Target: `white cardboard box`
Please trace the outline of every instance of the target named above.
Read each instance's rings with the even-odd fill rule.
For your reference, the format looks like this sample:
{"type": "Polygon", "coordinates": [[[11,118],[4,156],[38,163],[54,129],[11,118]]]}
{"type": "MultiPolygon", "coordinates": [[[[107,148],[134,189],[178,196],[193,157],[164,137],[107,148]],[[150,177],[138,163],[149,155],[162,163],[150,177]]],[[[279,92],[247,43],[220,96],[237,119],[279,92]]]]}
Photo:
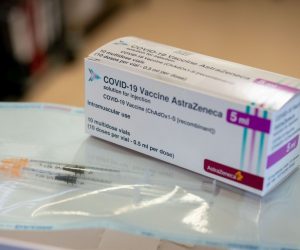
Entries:
{"type": "Polygon", "coordinates": [[[213,178],[263,196],[296,169],[299,156],[300,110],[300,80],[238,64],[132,37],[125,37],[113,41],[99,48],[85,59],[86,131],[92,135],[132,149],[187,169],[213,178]]]}

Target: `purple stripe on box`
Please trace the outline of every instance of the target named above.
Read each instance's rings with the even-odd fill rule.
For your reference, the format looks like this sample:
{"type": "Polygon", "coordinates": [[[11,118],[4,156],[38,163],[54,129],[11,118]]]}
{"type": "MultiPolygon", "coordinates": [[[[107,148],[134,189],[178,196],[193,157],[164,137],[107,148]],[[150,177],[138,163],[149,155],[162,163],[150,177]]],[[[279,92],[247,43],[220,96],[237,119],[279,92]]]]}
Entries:
{"type": "Polygon", "coordinates": [[[268,86],[274,88],[288,92],[290,92],[295,94],[299,92],[300,92],[300,89],[291,86],[285,85],[278,83],[263,79],[259,78],[258,78],[254,80],[254,82],[260,85],[268,86]]]}
{"type": "Polygon", "coordinates": [[[267,168],[269,168],[280,160],[287,155],[292,151],[297,148],[299,137],[299,135],[298,135],[292,139],[287,143],[280,148],[269,156],[268,155],[267,164],[267,168]]]}
{"type": "Polygon", "coordinates": [[[227,117],[226,115],[227,122],[240,126],[248,128],[266,133],[270,133],[270,129],[271,121],[268,119],[261,118],[253,115],[240,112],[235,110],[229,109],[227,112],[227,117]]]}

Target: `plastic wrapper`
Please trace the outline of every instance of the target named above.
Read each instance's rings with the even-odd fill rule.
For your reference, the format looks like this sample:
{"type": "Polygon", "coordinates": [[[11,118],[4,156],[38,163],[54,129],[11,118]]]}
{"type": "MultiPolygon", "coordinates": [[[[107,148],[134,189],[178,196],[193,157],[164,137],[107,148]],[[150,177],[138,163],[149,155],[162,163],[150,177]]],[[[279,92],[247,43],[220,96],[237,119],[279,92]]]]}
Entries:
{"type": "MultiPolygon", "coordinates": [[[[145,235],[187,244],[204,244],[223,247],[244,248],[300,248],[300,171],[296,172],[277,188],[263,198],[174,166],[90,136],[84,132],[84,115],[82,109],[48,104],[28,104],[0,103],[0,128],[0,229],[17,230],[56,230],[86,228],[108,228],[140,235],[145,235]],[[79,180],[83,177],[74,173],[79,182],[63,182],[49,176],[54,167],[65,166],[83,166],[97,172],[94,178],[79,180]],[[29,159],[29,166],[39,165],[48,171],[16,175],[9,174],[3,170],[3,166],[10,167],[4,159],[29,159]]],[[[55,177],[60,174],[56,168],[55,177]]]]}

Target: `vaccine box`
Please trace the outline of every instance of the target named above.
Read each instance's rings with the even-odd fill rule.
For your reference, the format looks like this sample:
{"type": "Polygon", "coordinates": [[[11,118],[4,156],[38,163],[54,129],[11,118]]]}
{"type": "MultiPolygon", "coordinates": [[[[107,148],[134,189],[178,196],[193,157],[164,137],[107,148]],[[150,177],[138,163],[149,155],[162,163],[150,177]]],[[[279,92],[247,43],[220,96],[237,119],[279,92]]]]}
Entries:
{"type": "Polygon", "coordinates": [[[133,37],[125,37],[110,42],[89,55],[85,60],[85,109],[87,133],[100,138],[176,165],[262,196],[267,193],[282,181],[296,169],[299,156],[300,110],[300,80],[239,64],[164,45],[133,37]]]}

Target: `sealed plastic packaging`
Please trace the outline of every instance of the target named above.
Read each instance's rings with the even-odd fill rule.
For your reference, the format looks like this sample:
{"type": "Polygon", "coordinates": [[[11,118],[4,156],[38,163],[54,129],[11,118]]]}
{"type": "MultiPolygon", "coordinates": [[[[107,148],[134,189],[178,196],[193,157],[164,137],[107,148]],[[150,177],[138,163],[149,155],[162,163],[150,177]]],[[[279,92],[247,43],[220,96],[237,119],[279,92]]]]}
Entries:
{"type": "Polygon", "coordinates": [[[145,235],[184,243],[203,244],[225,247],[248,248],[299,248],[300,214],[300,175],[299,170],[279,187],[263,198],[225,185],[211,179],[190,172],[89,136],[84,131],[84,118],[82,109],[46,104],[24,104],[0,103],[0,130],[0,228],[11,230],[48,230],[84,228],[108,228],[141,235],[145,235]]]}

